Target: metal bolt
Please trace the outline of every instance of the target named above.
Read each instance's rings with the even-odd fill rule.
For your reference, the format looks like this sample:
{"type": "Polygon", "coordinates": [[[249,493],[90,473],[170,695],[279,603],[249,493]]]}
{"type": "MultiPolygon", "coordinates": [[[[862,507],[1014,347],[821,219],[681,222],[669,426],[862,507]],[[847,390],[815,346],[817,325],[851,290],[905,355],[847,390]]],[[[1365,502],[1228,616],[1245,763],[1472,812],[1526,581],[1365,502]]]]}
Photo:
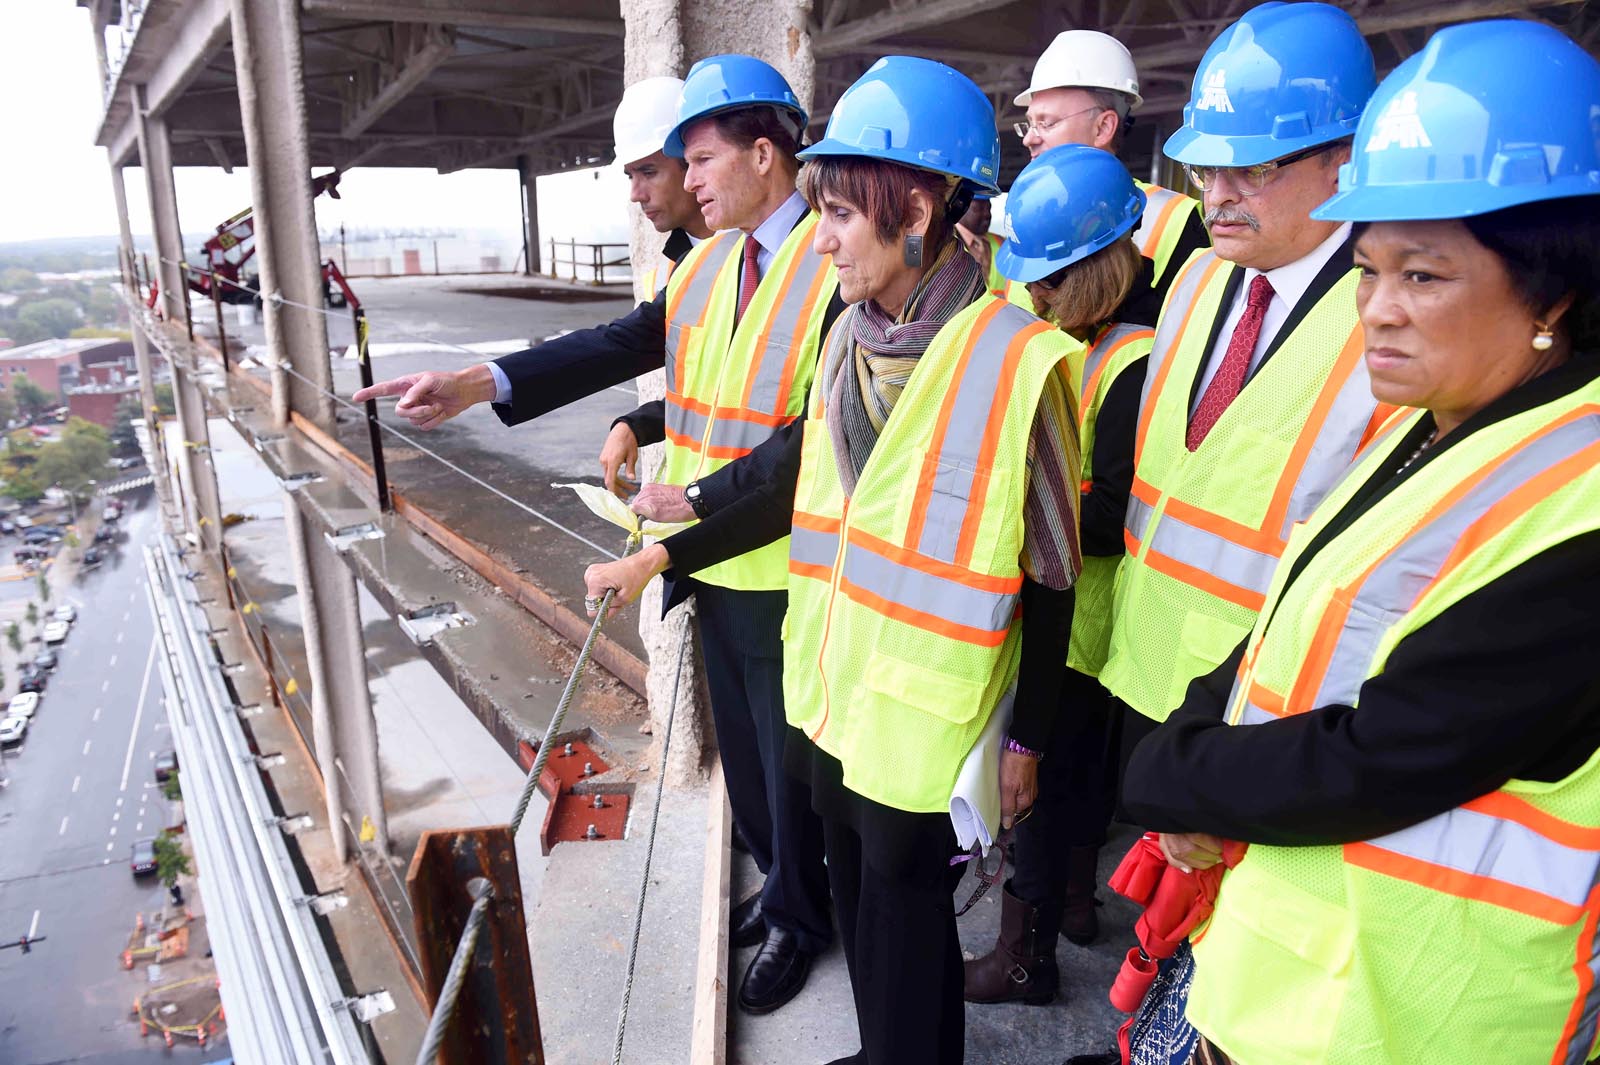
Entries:
{"type": "Polygon", "coordinates": [[[585,839],[590,840],[596,840],[600,837],[594,824],[589,824],[585,834],[585,839]]]}
{"type": "Polygon", "coordinates": [[[595,771],[591,762],[586,762],[583,770],[582,775],[586,777],[592,775],[594,775],[595,771]]]}
{"type": "Polygon", "coordinates": [[[596,794],[593,801],[593,808],[597,810],[606,808],[601,795],[596,794]]]}
{"type": "Polygon", "coordinates": [[[569,742],[564,745],[563,756],[569,757],[573,755],[574,751],[572,743],[569,742]]]}

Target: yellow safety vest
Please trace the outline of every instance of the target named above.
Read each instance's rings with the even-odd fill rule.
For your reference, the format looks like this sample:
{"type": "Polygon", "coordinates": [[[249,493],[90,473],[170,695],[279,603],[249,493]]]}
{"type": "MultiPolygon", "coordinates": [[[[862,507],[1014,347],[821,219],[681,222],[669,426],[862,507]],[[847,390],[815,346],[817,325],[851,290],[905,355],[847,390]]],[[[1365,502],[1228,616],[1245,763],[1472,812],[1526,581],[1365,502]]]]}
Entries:
{"type": "MultiPolygon", "coordinates": [[[[984,240],[989,244],[989,254],[987,268],[987,282],[990,293],[999,296],[1004,297],[1011,282],[999,271],[996,262],[997,252],[1004,243],[1006,239],[996,234],[991,232],[984,234],[984,240]]],[[[1025,306],[1024,309],[1032,309],[1025,306]]]]}
{"type": "MultiPolygon", "coordinates": [[[[1080,406],[1080,434],[1083,466],[1081,490],[1086,495],[1092,487],[1092,457],[1098,412],[1103,398],[1123,371],[1150,352],[1155,331],[1138,325],[1115,324],[1102,330],[1089,346],[1084,358],[1080,406]]],[[[1108,654],[1112,628],[1112,602],[1114,583],[1121,557],[1084,555],[1081,560],[1081,571],[1075,586],[1075,602],[1067,662],[1070,667],[1090,676],[1098,676],[1108,654]]]]}
{"type": "MultiPolygon", "coordinates": [[[[1196,967],[1187,1013],[1197,1028],[1239,1062],[1351,1065],[1422,1062],[1493,1065],[1517,1062],[1582,1064],[1599,1049],[1600,761],[1600,754],[1557,783],[1516,780],[1431,819],[1382,837],[1341,846],[1253,847],[1223,881],[1215,914],[1194,945],[1196,967]]],[[[1229,702],[1232,724],[1269,722],[1331,704],[1357,706],[1364,682],[1381,674],[1396,646],[1451,606],[1559,543],[1600,528],[1600,383],[1577,392],[1487,426],[1438,455],[1323,545],[1286,587],[1289,565],[1379,470],[1393,467],[1416,413],[1371,448],[1293,539],[1254,632],[1229,702]]],[[[1537,678],[1518,678],[1508,661],[1507,683],[1537,683],[1537,678]]]]}
{"type": "Polygon", "coordinates": [[[669,281],[676,264],[674,260],[663,254],[658,254],[651,266],[643,275],[643,290],[646,300],[653,299],[669,281]]]}
{"type": "MultiPolygon", "coordinates": [[[[688,484],[746,454],[803,411],[817,359],[822,321],[838,283],[830,256],[817,255],[811,247],[818,216],[811,214],[792,230],[773,259],[742,318],[735,324],[745,235],[735,231],[717,233],[687,254],[668,282],[666,316],[666,453],[660,478],[665,484],[688,484]]],[[[782,540],[695,573],[698,581],[738,590],[781,590],[787,586],[787,540],[782,540]]]]}
{"type": "MultiPolygon", "coordinates": [[[[1179,245],[1190,214],[1201,209],[1199,201],[1157,185],[1136,181],[1136,185],[1147,194],[1147,204],[1139,224],[1132,233],[1132,240],[1142,256],[1153,261],[1151,287],[1156,288],[1167,275],[1170,266],[1175,269],[1182,265],[1173,263],[1172,258],[1179,245]]],[[[1023,282],[1004,280],[1004,297],[1029,311],[1033,311],[1033,302],[1023,282]]]]}
{"type": "Polygon", "coordinates": [[[1221,663],[1250,631],[1293,523],[1307,517],[1355,456],[1377,414],[1363,358],[1364,343],[1354,300],[1357,272],[1352,270],[1322,296],[1233,401],[1195,452],[1187,450],[1191,388],[1207,355],[1211,324],[1226,313],[1221,300],[1235,266],[1206,251],[1193,255],[1169,293],[1150,354],[1136,439],[1135,474],[1125,526],[1126,556],[1117,573],[1110,654],[1100,676],[1107,689],[1143,714],[1161,722],[1180,704],[1189,682],[1221,663]]]}
{"type": "Polygon", "coordinates": [[[946,811],[961,763],[1015,675],[1020,644],[1019,596],[1028,439],[1047,377],[1079,342],[987,294],[952,318],[929,344],[896,403],[851,498],[843,495],[828,427],[822,388],[815,389],[804,432],[789,561],[789,611],[785,624],[784,692],[788,721],[843,764],[843,783],[858,794],[889,807],[916,812],[946,811]]]}

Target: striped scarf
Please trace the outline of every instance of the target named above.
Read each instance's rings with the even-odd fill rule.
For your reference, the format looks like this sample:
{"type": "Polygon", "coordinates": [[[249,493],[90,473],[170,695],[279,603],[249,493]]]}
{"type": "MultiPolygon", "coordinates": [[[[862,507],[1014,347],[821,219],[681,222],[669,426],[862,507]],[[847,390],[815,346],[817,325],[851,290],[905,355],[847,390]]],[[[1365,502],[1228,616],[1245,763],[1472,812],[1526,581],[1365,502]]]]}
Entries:
{"type": "Polygon", "coordinates": [[[871,299],[852,306],[831,333],[824,371],[830,437],[845,494],[851,494],[894,405],[928,345],[949,320],[987,292],[986,277],[978,263],[953,239],[948,239],[914,291],[898,319],[893,319],[871,299]]]}

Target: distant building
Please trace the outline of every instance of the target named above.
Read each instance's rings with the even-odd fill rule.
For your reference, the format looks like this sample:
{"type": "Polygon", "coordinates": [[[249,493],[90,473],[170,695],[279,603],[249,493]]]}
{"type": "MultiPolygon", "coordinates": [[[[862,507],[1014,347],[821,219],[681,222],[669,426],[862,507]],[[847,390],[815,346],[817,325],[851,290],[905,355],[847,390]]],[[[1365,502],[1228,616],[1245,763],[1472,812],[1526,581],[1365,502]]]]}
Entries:
{"type": "Polygon", "coordinates": [[[52,339],[0,351],[0,388],[11,392],[18,376],[25,376],[48,394],[59,399],[70,388],[77,385],[81,365],[119,359],[125,354],[131,355],[132,349],[129,341],[101,338],[52,339]]]}
{"type": "Polygon", "coordinates": [[[120,379],[117,383],[100,383],[82,384],[67,391],[67,404],[70,416],[82,418],[108,428],[114,423],[117,406],[126,399],[138,400],[139,390],[137,383],[120,379]]]}

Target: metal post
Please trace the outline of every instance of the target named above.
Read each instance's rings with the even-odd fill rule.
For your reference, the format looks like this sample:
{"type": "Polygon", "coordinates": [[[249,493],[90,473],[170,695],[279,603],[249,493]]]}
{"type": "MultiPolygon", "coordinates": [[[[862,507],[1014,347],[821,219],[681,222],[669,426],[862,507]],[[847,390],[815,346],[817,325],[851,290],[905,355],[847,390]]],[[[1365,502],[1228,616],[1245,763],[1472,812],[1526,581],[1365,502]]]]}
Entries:
{"type": "MultiPolygon", "coordinates": [[[[381,511],[390,514],[393,510],[387,478],[376,400],[367,399],[365,407],[377,494],[381,511]]],[[[364,310],[356,306],[353,311],[360,378],[363,388],[370,387],[374,381],[368,351],[368,328],[364,310]]]]}
{"type": "Polygon", "coordinates": [[[273,651],[267,628],[263,620],[260,631],[262,640],[263,654],[271,697],[275,706],[284,706],[280,693],[276,677],[273,651]]]}
{"type": "Polygon", "coordinates": [[[183,298],[186,329],[188,341],[192,344],[194,340],[194,332],[189,285],[189,269],[186,262],[182,262],[179,267],[183,298]]]}
{"type": "Polygon", "coordinates": [[[148,257],[148,253],[141,253],[143,261],[145,278],[147,283],[153,282],[153,275],[151,274],[148,257]]]}
{"type": "Polygon", "coordinates": [[[230,371],[229,355],[218,280],[215,270],[210,271],[210,286],[220,352],[225,374],[230,371]]]}
{"type": "Polygon", "coordinates": [[[552,278],[556,277],[558,268],[555,249],[556,245],[555,237],[549,238],[550,250],[549,258],[550,274],[552,278]]]}

